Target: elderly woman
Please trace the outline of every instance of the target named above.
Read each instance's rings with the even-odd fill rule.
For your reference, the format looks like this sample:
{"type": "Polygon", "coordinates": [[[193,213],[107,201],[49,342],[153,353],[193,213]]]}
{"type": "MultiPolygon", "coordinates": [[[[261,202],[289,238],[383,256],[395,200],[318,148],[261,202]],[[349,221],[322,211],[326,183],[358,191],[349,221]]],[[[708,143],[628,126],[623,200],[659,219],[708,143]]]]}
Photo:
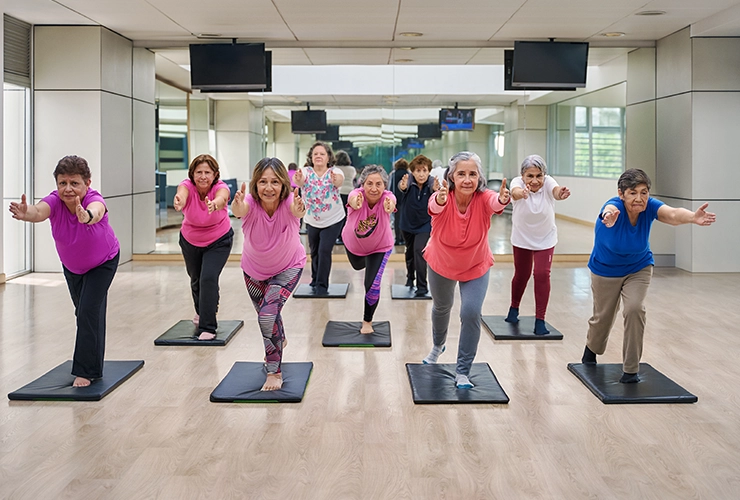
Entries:
{"type": "Polygon", "coordinates": [[[258,315],[258,320],[264,343],[267,375],[262,391],[279,390],[283,384],[281,369],[283,349],[287,343],[281,315],[282,308],[298,283],[306,261],[306,252],[299,235],[299,221],[305,213],[305,206],[296,189],[291,193],[289,174],[280,160],[276,158],[264,158],[257,163],[253,171],[248,194],[245,182],[236,194],[232,206],[232,211],[236,217],[242,218],[242,228],[244,235],[241,263],[246,287],[258,315]]]}
{"type": "Polygon", "coordinates": [[[99,193],[91,188],[91,173],[86,160],[77,156],[66,156],[59,161],[53,173],[58,188],[36,204],[29,206],[26,201],[26,196],[22,195],[20,203],[11,202],[10,211],[14,219],[35,223],[49,219],[54,240],[75,309],[77,329],[72,369],[73,387],[86,387],[103,375],[106,329],[107,294],[118,267],[120,245],[109,222],[105,201],[99,193]]]}
{"type": "Polygon", "coordinates": [[[387,188],[389,179],[383,167],[378,165],[368,165],[363,170],[359,179],[360,187],[352,191],[349,195],[347,223],[343,231],[343,239],[347,255],[352,266],[356,270],[365,269],[364,285],[365,289],[364,314],[360,333],[369,334],[373,332],[372,321],[379,300],[381,279],[388,259],[392,251],[394,242],[390,224],[390,214],[395,210],[396,198],[387,188]]]}
{"type": "Polygon", "coordinates": [[[550,294],[550,275],[554,247],[557,242],[557,228],[555,224],[555,201],[567,199],[571,194],[567,187],[559,186],[555,180],[547,174],[547,165],[539,155],[530,155],[525,158],[521,166],[521,176],[511,180],[511,196],[513,204],[511,242],[513,247],[514,267],[515,271],[511,287],[511,303],[506,321],[510,323],[518,323],[519,306],[534,266],[534,289],[536,313],[534,331],[535,335],[545,335],[550,333],[545,324],[545,316],[550,294]]]}
{"type": "Polygon", "coordinates": [[[425,257],[428,264],[428,280],[433,301],[432,314],[432,350],[424,360],[425,364],[436,363],[445,346],[456,284],[460,285],[461,304],[460,313],[461,321],[455,383],[459,389],[468,389],[473,387],[468,377],[477,349],[480,333],[481,312],[488,285],[490,270],[494,262],[488,239],[488,234],[492,214],[501,214],[511,198],[504,178],[499,193],[487,189],[479,155],[471,152],[459,152],[449,160],[449,170],[440,190],[433,194],[429,201],[429,212],[432,216],[431,236],[425,252],[425,257]]]}
{"type": "Polygon", "coordinates": [[[190,164],[187,179],[181,182],[177,189],[173,204],[175,209],[183,212],[184,218],[181,229],[179,241],[188,274],[190,278],[191,290],[196,314],[193,321],[197,325],[200,340],[212,340],[216,337],[217,323],[216,315],[219,302],[219,277],[231,251],[234,233],[231,227],[227,210],[230,192],[228,187],[220,178],[219,165],[211,155],[203,154],[194,158],[190,164]]]}
{"type": "Polygon", "coordinates": [[[317,295],[327,295],[331,268],[333,247],[342,229],[345,213],[339,189],[344,184],[344,175],[339,168],[333,167],[335,159],[331,147],[318,140],[310,149],[307,156],[307,165],[296,172],[293,178],[294,183],[301,188],[307,211],[305,219],[311,256],[311,267],[312,275],[310,285],[317,295]]]}
{"type": "Polygon", "coordinates": [[[705,211],[709,203],[705,203],[694,212],[683,208],[673,208],[650,196],[651,181],[644,171],[637,169],[628,169],[618,179],[618,196],[607,201],[602,208],[595,226],[594,246],[588,264],[591,274],[591,283],[593,299],[593,314],[589,321],[589,328],[582,362],[586,364],[596,364],[596,355],[605,353],[609,335],[621,300],[623,304],[624,329],[623,348],[623,373],[620,383],[639,383],[638,369],[642,352],[646,315],[644,301],[652,277],[654,262],[649,243],[650,230],[654,219],[673,226],[691,223],[701,226],[710,226],[716,219],[716,214],[705,211]]]}

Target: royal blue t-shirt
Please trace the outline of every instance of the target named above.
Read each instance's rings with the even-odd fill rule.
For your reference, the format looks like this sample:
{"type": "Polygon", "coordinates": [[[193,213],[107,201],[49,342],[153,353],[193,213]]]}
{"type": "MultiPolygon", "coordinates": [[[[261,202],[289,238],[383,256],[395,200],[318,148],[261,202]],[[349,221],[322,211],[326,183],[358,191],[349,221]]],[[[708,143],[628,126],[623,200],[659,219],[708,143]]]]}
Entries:
{"type": "Polygon", "coordinates": [[[594,246],[589,260],[588,267],[594,274],[605,277],[622,277],[636,272],[649,265],[654,265],[654,260],[649,244],[650,231],[653,221],[658,218],[658,210],[664,203],[652,197],[648,198],[647,209],[639,214],[636,225],[632,226],[622,200],[618,197],[614,197],[606,202],[600,211],[607,205],[612,205],[618,208],[620,213],[614,226],[610,228],[597,219],[595,226],[595,235],[594,246]]]}

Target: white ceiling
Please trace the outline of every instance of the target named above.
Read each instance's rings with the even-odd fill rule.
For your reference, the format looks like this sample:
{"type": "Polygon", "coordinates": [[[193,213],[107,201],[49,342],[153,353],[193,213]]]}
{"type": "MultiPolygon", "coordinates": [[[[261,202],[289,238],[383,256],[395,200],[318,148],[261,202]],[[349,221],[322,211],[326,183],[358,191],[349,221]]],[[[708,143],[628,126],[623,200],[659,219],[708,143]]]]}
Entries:
{"type": "MultiPolygon", "coordinates": [[[[514,40],[545,40],[551,37],[561,40],[590,41],[589,66],[600,65],[637,47],[654,45],[655,41],[690,25],[694,36],[740,36],[740,1],[734,0],[308,0],[4,0],[4,12],[32,24],[102,25],[132,40],[135,46],[149,48],[157,52],[157,73],[161,78],[188,87],[188,72],[179,66],[189,64],[187,44],[213,39],[201,36],[211,34],[223,39],[264,42],[273,53],[273,64],[280,66],[309,65],[502,65],[504,49],[513,47],[514,40]],[[641,16],[638,12],[665,11],[663,16],[641,16]],[[603,37],[606,32],[623,32],[624,36],[617,38],[603,37]],[[421,32],[423,37],[404,37],[403,32],[421,32]]],[[[405,95],[391,103],[382,96],[325,95],[318,103],[315,96],[310,96],[312,104],[328,106],[420,106],[454,102],[458,96],[450,95],[426,96],[405,95]]],[[[465,104],[473,106],[500,105],[516,99],[509,93],[494,95],[465,96],[465,104]]],[[[264,94],[264,104],[291,106],[304,99],[299,95],[287,96],[264,94]]],[[[218,94],[217,98],[236,97],[218,94]]]]}

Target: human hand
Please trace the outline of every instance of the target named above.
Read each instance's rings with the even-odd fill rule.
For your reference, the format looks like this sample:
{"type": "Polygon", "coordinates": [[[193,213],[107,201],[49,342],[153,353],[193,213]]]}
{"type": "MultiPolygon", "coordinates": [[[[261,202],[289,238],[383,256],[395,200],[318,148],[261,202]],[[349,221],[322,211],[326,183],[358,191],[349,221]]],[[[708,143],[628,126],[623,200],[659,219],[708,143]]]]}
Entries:
{"type": "Polygon", "coordinates": [[[12,202],[10,204],[9,210],[11,213],[13,218],[17,220],[24,221],[28,210],[28,205],[26,199],[26,195],[22,194],[20,203],[12,202]]]}
{"type": "Polygon", "coordinates": [[[716,214],[710,212],[706,212],[706,208],[708,207],[708,203],[704,203],[694,214],[693,222],[698,225],[703,226],[708,226],[716,221],[716,214]]]}
{"type": "Polygon", "coordinates": [[[438,205],[445,205],[447,201],[449,190],[448,185],[446,180],[442,180],[442,187],[437,191],[436,201],[438,205]]]}
{"type": "Polygon", "coordinates": [[[79,223],[83,224],[87,224],[93,219],[86,209],[82,207],[80,198],[76,195],[75,200],[76,205],[75,210],[75,214],[77,218],[79,223]]]}
{"type": "Polygon", "coordinates": [[[401,180],[398,186],[400,190],[405,191],[408,187],[408,179],[409,175],[405,174],[401,180]]]}
{"type": "Polygon", "coordinates": [[[239,190],[236,191],[232,203],[232,211],[234,206],[235,205],[239,206],[245,202],[246,190],[246,184],[247,183],[243,182],[239,190]]]}
{"type": "Polygon", "coordinates": [[[510,200],[510,191],[506,187],[506,178],[503,178],[501,186],[498,193],[498,201],[502,204],[508,204],[510,200]]]}
{"type": "Polygon", "coordinates": [[[294,187],[293,194],[293,199],[291,207],[291,211],[296,217],[301,218],[305,214],[306,208],[304,203],[302,199],[299,195],[299,189],[294,187]]]}
{"type": "Polygon", "coordinates": [[[357,195],[349,199],[348,202],[349,206],[355,210],[359,210],[364,202],[364,198],[361,192],[360,191],[357,195]]]}
{"type": "Polygon", "coordinates": [[[527,184],[525,184],[524,188],[520,188],[522,189],[521,198],[524,199],[528,199],[529,196],[531,192],[530,186],[527,184]]]}
{"type": "Polygon", "coordinates": [[[617,209],[613,210],[605,210],[602,214],[602,223],[610,228],[613,227],[617,220],[620,213],[621,212],[617,209]]]}
{"type": "Polygon", "coordinates": [[[179,194],[176,194],[174,198],[173,205],[174,209],[179,212],[184,208],[184,202],[179,194]]]}
{"type": "Polygon", "coordinates": [[[433,191],[437,191],[439,190],[441,186],[440,185],[439,179],[438,177],[434,177],[433,187],[433,191]]]}
{"type": "Polygon", "coordinates": [[[207,197],[204,199],[208,209],[208,213],[210,214],[217,210],[218,210],[218,208],[216,200],[211,200],[207,197]]]}
{"type": "Polygon", "coordinates": [[[559,194],[559,200],[563,200],[567,199],[570,195],[571,194],[569,189],[568,188],[564,186],[560,186],[558,196],[559,194]]]}
{"type": "Polygon", "coordinates": [[[301,169],[300,168],[295,171],[295,173],[293,177],[293,182],[298,186],[303,186],[303,185],[305,181],[303,173],[301,169]]]}
{"type": "Polygon", "coordinates": [[[384,209],[386,213],[390,213],[394,211],[396,206],[395,202],[390,197],[386,197],[384,201],[384,209]]]}
{"type": "Polygon", "coordinates": [[[336,187],[340,187],[343,183],[344,178],[342,174],[337,173],[332,167],[330,170],[330,176],[332,184],[336,187]]]}

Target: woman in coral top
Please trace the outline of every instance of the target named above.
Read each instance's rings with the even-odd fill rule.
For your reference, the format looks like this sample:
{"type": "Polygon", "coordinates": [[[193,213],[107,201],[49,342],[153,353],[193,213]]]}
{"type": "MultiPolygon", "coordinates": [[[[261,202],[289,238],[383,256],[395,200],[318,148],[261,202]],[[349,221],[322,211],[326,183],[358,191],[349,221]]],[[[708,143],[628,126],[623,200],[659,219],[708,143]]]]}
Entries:
{"type": "Polygon", "coordinates": [[[440,190],[432,195],[429,201],[429,212],[432,217],[430,239],[424,255],[429,267],[428,280],[433,301],[432,314],[433,347],[428,356],[422,361],[426,364],[436,363],[440,354],[444,351],[456,283],[460,284],[461,304],[460,312],[461,322],[455,382],[459,389],[469,389],[473,387],[468,378],[471,366],[476,355],[480,334],[481,310],[488,286],[490,270],[494,262],[488,239],[491,215],[501,214],[511,198],[504,178],[499,193],[487,189],[480,158],[477,154],[470,152],[459,152],[450,159],[448,172],[440,190]]]}

